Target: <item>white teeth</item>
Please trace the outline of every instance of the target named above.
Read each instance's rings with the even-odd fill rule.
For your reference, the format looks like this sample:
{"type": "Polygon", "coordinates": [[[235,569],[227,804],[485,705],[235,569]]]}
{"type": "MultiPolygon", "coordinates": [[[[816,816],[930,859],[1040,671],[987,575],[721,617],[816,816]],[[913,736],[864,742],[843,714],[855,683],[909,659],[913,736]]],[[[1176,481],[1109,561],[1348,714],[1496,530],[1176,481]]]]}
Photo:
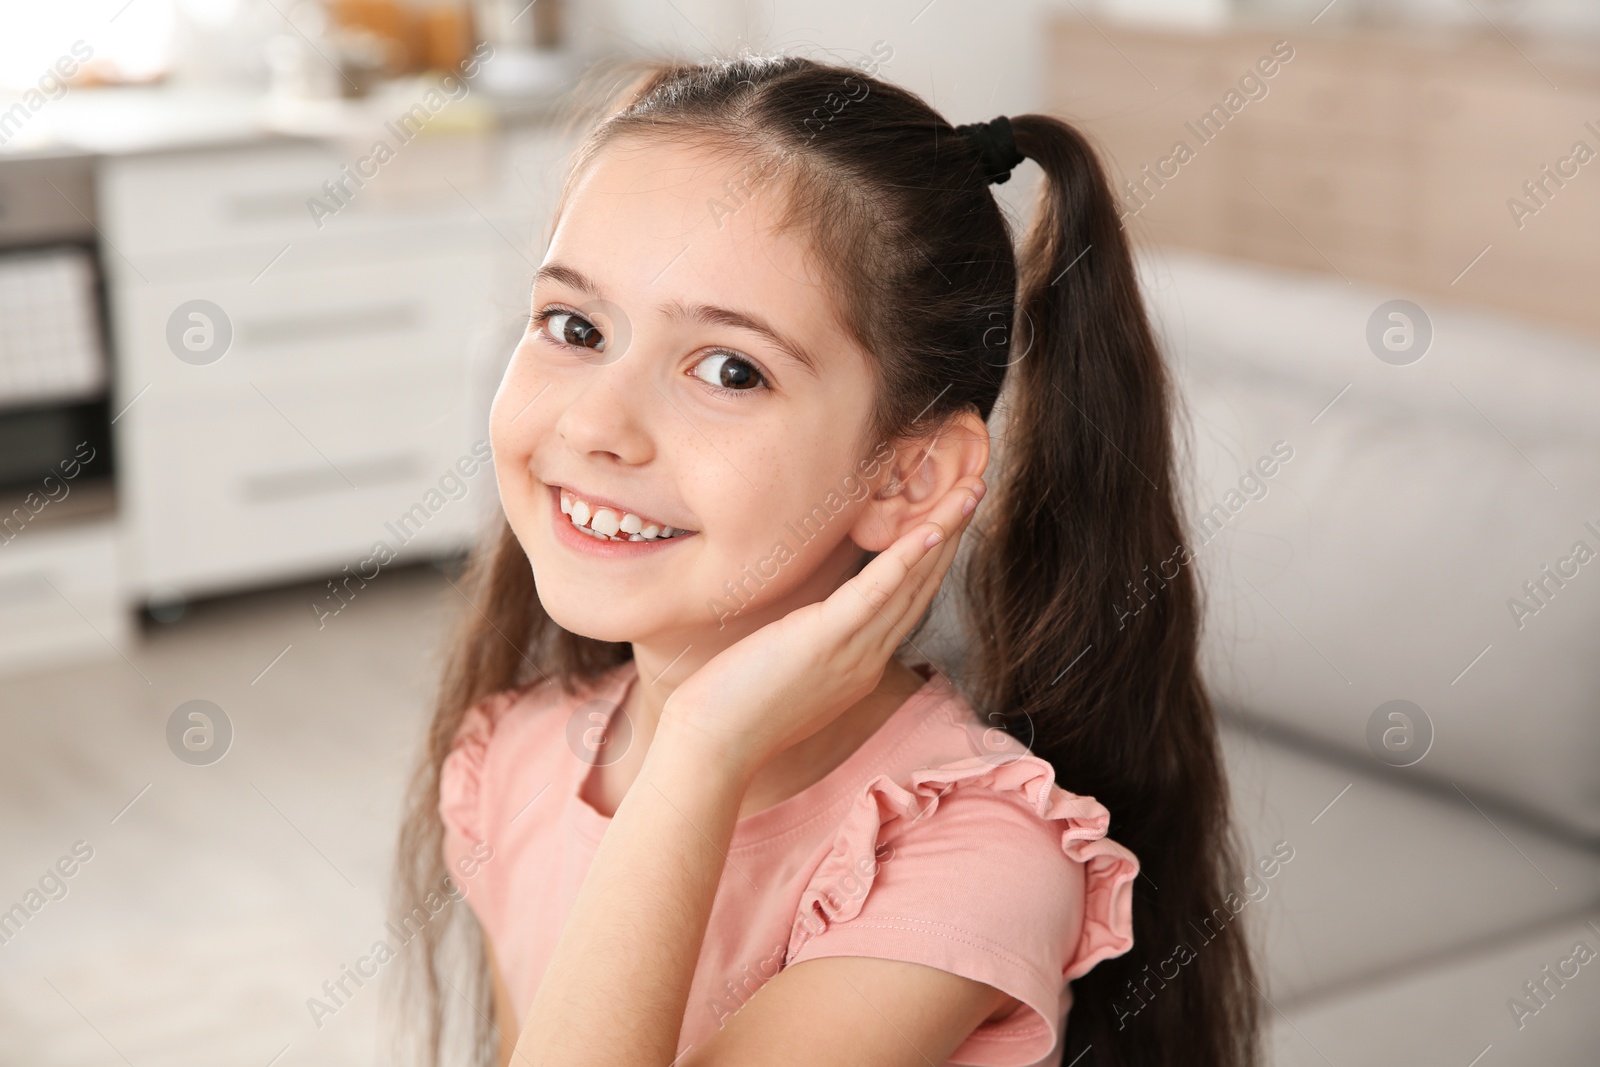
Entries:
{"type": "Polygon", "coordinates": [[[652,523],[647,524],[636,514],[607,507],[594,507],[562,490],[560,494],[560,508],[578,529],[599,540],[620,541],[643,541],[664,539],[685,534],[689,531],[652,523]]]}

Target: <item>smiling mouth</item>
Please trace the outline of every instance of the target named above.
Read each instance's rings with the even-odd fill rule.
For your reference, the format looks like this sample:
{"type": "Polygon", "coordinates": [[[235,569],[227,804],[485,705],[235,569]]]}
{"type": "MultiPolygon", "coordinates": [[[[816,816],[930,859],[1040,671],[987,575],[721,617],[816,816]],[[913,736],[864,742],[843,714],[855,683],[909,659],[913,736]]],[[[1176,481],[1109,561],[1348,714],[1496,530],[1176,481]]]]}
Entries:
{"type": "Polygon", "coordinates": [[[576,529],[597,540],[638,542],[668,540],[691,535],[697,531],[675,528],[646,518],[635,513],[607,506],[592,505],[565,488],[560,488],[560,509],[576,529]]]}

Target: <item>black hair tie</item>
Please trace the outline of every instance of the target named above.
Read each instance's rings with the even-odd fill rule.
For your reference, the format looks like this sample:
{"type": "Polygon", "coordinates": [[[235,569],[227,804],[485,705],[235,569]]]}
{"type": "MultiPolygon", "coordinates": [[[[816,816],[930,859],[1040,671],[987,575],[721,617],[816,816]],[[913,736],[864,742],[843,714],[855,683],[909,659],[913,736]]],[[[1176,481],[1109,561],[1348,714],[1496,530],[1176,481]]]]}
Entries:
{"type": "Polygon", "coordinates": [[[980,156],[985,177],[989,183],[995,184],[1007,182],[1014,167],[1026,158],[1016,147],[1011,123],[1007,117],[1000,116],[988,122],[962,125],[954,128],[956,133],[966,136],[980,156]]]}

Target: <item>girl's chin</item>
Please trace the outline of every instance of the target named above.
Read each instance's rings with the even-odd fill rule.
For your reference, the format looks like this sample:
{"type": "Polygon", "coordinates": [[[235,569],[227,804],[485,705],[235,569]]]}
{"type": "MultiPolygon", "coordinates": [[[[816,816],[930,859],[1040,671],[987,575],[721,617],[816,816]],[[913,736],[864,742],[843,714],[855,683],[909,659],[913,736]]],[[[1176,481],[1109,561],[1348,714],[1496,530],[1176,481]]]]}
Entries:
{"type": "Polygon", "coordinates": [[[578,636],[607,643],[631,643],[641,637],[638,631],[631,627],[620,627],[614,622],[607,622],[584,616],[575,618],[550,612],[551,618],[563,629],[578,636]]]}
{"type": "Polygon", "coordinates": [[[536,567],[534,571],[536,592],[545,611],[555,623],[571,633],[596,640],[611,642],[631,642],[639,639],[646,626],[636,611],[631,610],[632,605],[648,602],[648,598],[641,600],[626,590],[617,590],[613,597],[589,584],[575,583],[567,579],[541,580],[541,570],[536,567]]]}

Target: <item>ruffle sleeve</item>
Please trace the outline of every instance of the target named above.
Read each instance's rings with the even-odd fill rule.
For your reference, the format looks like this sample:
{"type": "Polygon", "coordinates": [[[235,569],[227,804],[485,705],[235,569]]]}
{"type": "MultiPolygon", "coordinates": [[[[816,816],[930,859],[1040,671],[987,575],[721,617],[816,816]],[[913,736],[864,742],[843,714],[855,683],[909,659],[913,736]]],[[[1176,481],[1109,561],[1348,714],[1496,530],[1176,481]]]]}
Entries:
{"type": "Polygon", "coordinates": [[[980,756],[911,771],[898,781],[882,773],[867,783],[836,831],[834,843],[803,889],[786,956],[789,963],[822,955],[872,955],[930,964],[998,987],[1031,1008],[978,1028],[959,1051],[962,1064],[1031,1064],[1048,1053],[1058,1038],[1061,1007],[1071,1001],[1066,983],[1132,948],[1132,893],[1140,862],[1130,850],[1107,836],[1111,814],[1093,797],[1076,795],[1057,786],[1051,764],[1027,753],[1002,760],[980,756]]]}
{"type": "Polygon", "coordinates": [[[513,689],[494,694],[471,707],[465,714],[453,738],[451,748],[441,766],[439,774],[439,812],[446,831],[446,856],[453,861],[454,853],[483,841],[487,837],[483,813],[483,800],[491,740],[499,718],[518,696],[519,690],[513,689]]]}

